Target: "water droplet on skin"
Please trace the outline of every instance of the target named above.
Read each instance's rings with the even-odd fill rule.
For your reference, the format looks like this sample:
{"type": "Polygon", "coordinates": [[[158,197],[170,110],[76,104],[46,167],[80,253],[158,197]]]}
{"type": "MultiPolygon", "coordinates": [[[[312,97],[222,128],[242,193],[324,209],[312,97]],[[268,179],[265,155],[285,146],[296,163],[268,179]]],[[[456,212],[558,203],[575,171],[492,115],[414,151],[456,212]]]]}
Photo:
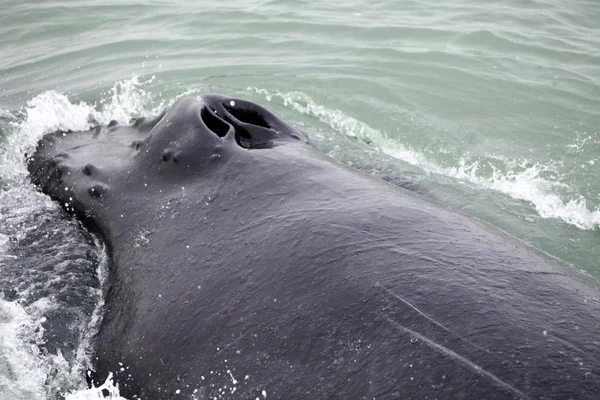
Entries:
{"type": "Polygon", "coordinates": [[[233,106],[235,106],[235,102],[232,100],[231,102],[230,100],[230,105],[233,106]]]}
{"type": "Polygon", "coordinates": [[[230,376],[232,380],[232,382],[235,386],[238,382],[233,376],[230,370],[227,370],[227,372],[230,376]]]}

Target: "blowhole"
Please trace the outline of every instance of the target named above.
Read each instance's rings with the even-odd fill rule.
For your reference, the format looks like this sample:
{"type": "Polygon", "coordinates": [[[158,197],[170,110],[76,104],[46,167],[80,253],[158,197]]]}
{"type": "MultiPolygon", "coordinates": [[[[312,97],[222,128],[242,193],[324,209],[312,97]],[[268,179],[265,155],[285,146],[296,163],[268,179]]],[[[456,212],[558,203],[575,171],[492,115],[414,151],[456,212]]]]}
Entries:
{"type": "Polygon", "coordinates": [[[235,139],[238,144],[242,147],[248,149],[269,149],[273,147],[271,132],[260,132],[256,131],[252,133],[244,128],[243,126],[237,126],[235,129],[235,139]]]}
{"type": "Polygon", "coordinates": [[[230,126],[220,118],[210,111],[207,107],[203,107],[201,111],[201,117],[206,126],[213,132],[218,136],[222,138],[226,136],[229,131],[230,126]]]}
{"type": "Polygon", "coordinates": [[[233,116],[241,122],[262,127],[265,128],[270,129],[271,127],[266,121],[262,115],[257,110],[245,108],[237,107],[232,107],[231,103],[223,103],[224,108],[233,116]]]}

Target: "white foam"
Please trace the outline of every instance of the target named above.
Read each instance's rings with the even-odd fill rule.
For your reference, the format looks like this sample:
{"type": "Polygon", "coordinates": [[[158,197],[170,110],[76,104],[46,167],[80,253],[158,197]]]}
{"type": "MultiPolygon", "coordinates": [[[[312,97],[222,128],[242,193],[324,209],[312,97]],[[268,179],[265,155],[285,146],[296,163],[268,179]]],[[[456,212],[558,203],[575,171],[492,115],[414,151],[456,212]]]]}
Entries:
{"type": "Polygon", "coordinates": [[[509,195],[513,198],[530,202],[542,218],[555,218],[560,219],[581,229],[591,230],[600,226],[600,210],[588,210],[586,199],[581,196],[564,201],[559,194],[557,189],[568,189],[564,183],[553,181],[542,177],[543,173],[552,167],[538,164],[530,166],[519,172],[494,170],[491,178],[480,177],[475,173],[476,169],[464,163],[460,167],[453,169],[448,169],[447,175],[452,176],[472,182],[509,195]]]}
{"type": "Polygon", "coordinates": [[[44,383],[47,377],[47,372],[34,355],[39,352],[36,341],[40,339],[36,332],[36,321],[17,303],[0,300],[0,400],[30,399],[32,400],[45,399],[44,383]],[[23,339],[26,332],[27,340],[23,339]]]}
{"type": "MultiPolygon", "coordinates": [[[[420,168],[425,172],[439,174],[471,183],[506,194],[515,199],[528,201],[542,218],[555,218],[584,230],[591,230],[600,227],[600,208],[589,209],[585,197],[573,193],[568,197],[558,192],[574,193],[573,189],[561,182],[543,177],[543,173],[554,167],[550,165],[536,164],[532,165],[514,160],[504,160],[507,168],[501,170],[492,166],[492,175],[479,172],[480,165],[479,161],[458,160],[456,167],[443,167],[430,160],[427,156],[404,145],[396,140],[388,139],[385,133],[371,127],[339,110],[327,108],[314,102],[309,96],[301,92],[274,93],[253,86],[246,89],[262,95],[270,102],[275,98],[280,99],[284,105],[303,114],[313,116],[339,133],[359,139],[385,154],[420,168]]],[[[489,158],[499,158],[491,154],[489,158]]]]}
{"type": "Polygon", "coordinates": [[[111,373],[103,384],[98,387],[93,388],[85,390],[75,392],[67,394],[66,400],[94,400],[103,399],[124,400],[128,400],[123,397],[121,397],[119,391],[118,386],[115,386],[111,373]],[[106,390],[108,395],[104,397],[103,390],[106,390]]]}

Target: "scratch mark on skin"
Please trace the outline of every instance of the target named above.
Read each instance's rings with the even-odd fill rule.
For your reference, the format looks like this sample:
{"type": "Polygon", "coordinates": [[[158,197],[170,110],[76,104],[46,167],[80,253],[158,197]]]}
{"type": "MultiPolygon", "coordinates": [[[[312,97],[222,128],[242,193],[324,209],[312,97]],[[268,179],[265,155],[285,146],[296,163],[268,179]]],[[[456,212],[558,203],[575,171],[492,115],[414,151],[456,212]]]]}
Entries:
{"type": "Polygon", "coordinates": [[[481,351],[486,352],[486,350],[467,339],[457,334],[442,324],[437,321],[433,318],[423,312],[407,300],[400,295],[395,292],[380,285],[381,287],[394,297],[403,302],[429,321],[441,328],[447,332],[457,337],[463,341],[476,348],[481,351]]]}
{"type": "MultiPolygon", "coordinates": [[[[393,291],[384,287],[380,284],[377,286],[381,287],[394,297],[401,301],[410,307],[422,316],[428,320],[446,331],[451,334],[457,337],[470,345],[484,352],[487,352],[487,350],[479,346],[467,339],[459,335],[451,330],[428,315],[423,312],[407,300],[400,295],[393,291]]],[[[577,352],[581,354],[585,354],[584,350],[574,345],[568,341],[559,337],[555,335],[547,334],[549,340],[555,340],[561,343],[572,350],[577,352]]]]}
{"type": "Polygon", "coordinates": [[[504,381],[463,356],[430,339],[425,336],[405,327],[388,317],[386,318],[390,324],[399,329],[420,340],[429,346],[452,359],[453,359],[463,364],[468,367],[474,372],[479,375],[488,378],[502,388],[508,391],[514,395],[522,399],[531,399],[530,397],[508,383],[504,381]]]}

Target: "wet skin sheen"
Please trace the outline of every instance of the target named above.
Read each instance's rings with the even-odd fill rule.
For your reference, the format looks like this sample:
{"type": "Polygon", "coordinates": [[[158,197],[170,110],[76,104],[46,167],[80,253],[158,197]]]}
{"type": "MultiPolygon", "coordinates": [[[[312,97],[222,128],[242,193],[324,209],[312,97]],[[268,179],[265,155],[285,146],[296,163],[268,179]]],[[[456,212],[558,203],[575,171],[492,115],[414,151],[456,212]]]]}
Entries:
{"type": "Polygon", "coordinates": [[[43,138],[29,164],[32,181],[104,239],[110,256],[110,277],[104,317],[95,345],[94,367],[101,382],[112,371],[124,397],[149,399],[226,398],[254,399],[266,393],[269,399],[518,399],[600,399],[600,293],[594,280],[485,225],[431,203],[420,196],[339,165],[316,151],[302,133],[256,104],[216,95],[184,98],[157,121],[139,121],[130,126],[111,125],[86,132],[54,133],[43,138]]]}

